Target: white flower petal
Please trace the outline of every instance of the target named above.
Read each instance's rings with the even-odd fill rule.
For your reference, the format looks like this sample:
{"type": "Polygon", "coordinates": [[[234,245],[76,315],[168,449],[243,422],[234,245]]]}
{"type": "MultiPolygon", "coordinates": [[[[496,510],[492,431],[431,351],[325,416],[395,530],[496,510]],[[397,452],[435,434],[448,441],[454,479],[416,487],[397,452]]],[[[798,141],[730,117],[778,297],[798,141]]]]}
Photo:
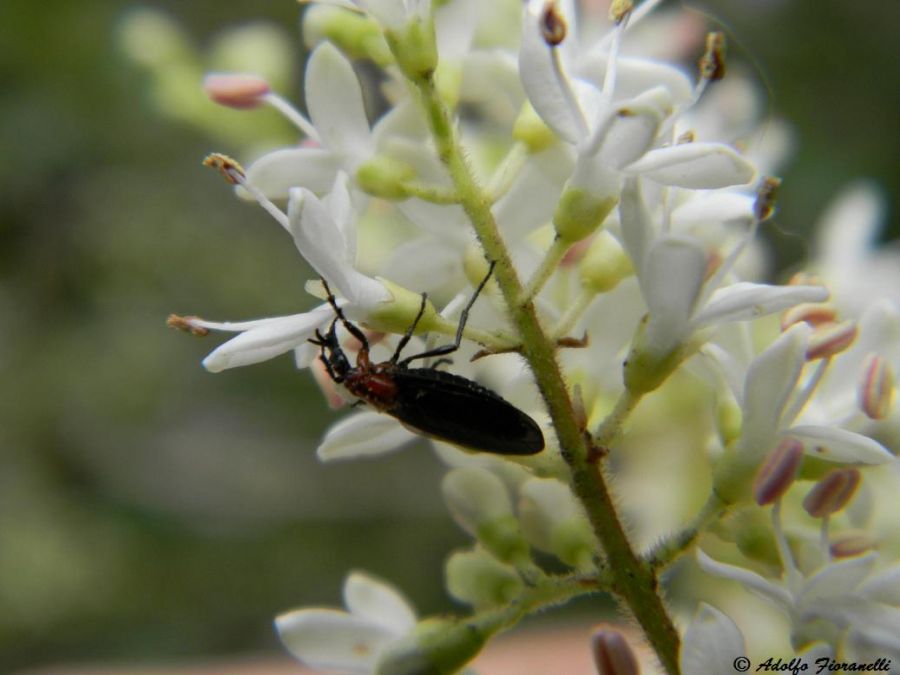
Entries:
{"type": "Polygon", "coordinates": [[[543,39],[539,26],[542,3],[530,2],[523,14],[521,48],[519,54],[519,71],[523,86],[534,109],[547,125],[563,139],[573,144],[582,139],[582,124],[577,117],[577,112],[570,106],[568,95],[561,87],[555,71],[551,49],[543,39]]]}
{"type": "Polygon", "coordinates": [[[353,615],[382,626],[399,637],[412,630],[416,623],[415,613],[405,598],[392,586],[383,581],[364,573],[352,572],[345,581],[343,592],[345,605],[353,615]]]}
{"type": "Polygon", "coordinates": [[[866,436],[835,427],[805,425],[792,427],[786,432],[804,442],[807,454],[827,460],[837,462],[876,464],[883,464],[893,461],[897,458],[878,442],[866,436]]]}
{"type": "Polygon", "coordinates": [[[841,560],[827,565],[821,568],[805,581],[796,598],[796,605],[802,612],[807,605],[822,602],[839,602],[842,596],[851,596],[856,595],[856,588],[869,574],[878,558],[878,553],[872,552],[862,556],[841,560]]]}
{"type": "Polygon", "coordinates": [[[622,170],[630,175],[640,175],[665,185],[696,189],[713,189],[750,183],[756,174],[755,166],[730,147],[722,144],[697,142],[678,145],[649,151],[640,159],[622,170]]]}
{"type": "Polygon", "coordinates": [[[456,62],[462,59],[470,50],[477,23],[478,15],[477,0],[454,0],[453,2],[443,3],[435,9],[434,15],[438,52],[441,62],[451,61],[456,62]]]}
{"type": "Polygon", "coordinates": [[[828,291],[820,286],[776,286],[743,282],[739,282],[715,291],[707,305],[695,315],[693,322],[696,329],[707,325],[748,320],[774,313],[803,302],[820,302],[828,299],[828,291]]]}
{"type": "Polygon", "coordinates": [[[737,581],[747,588],[773,603],[785,612],[789,612],[793,602],[791,595],[784,587],[778,585],[747,569],[716,561],[705,554],[702,550],[697,549],[697,560],[701,568],[709,574],[737,581]]]}
{"type": "Polygon", "coordinates": [[[781,417],[788,399],[795,387],[805,361],[805,354],[810,328],[804,324],[797,324],[780,336],[749,365],[745,382],[743,401],[743,422],[741,444],[742,451],[759,457],[768,452],[778,430],[781,417]]]}
{"type": "Polygon", "coordinates": [[[822,218],[818,236],[820,253],[819,258],[821,264],[832,270],[856,270],[864,261],[869,249],[873,245],[884,218],[885,208],[885,200],[883,192],[873,183],[866,181],[860,181],[843,189],[829,206],[822,218]]]}
{"type": "Polygon", "coordinates": [[[858,590],[859,594],[870,600],[892,605],[900,606],[900,564],[895,564],[874,574],[861,584],[858,590]]]}
{"type": "Polygon", "coordinates": [[[349,189],[349,176],[341,170],[337,175],[331,190],[323,197],[322,202],[343,237],[344,243],[343,253],[345,262],[351,266],[355,265],[357,236],[356,235],[356,214],[349,189]]]}
{"type": "MultiPolygon", "coordinates": [[[[669,92],[675,106],[693,99],[693,85],[683,71],[671,65],[646,59],[619,56],[616,61],[617,76],[614,100],[631,98],[657,86],[663,87],[669,92]]],[[[591,80],[597,87],[602,87],[608,60],[608,52],[605,46],[588,54],[578,66],[576,75],[591,80]]]]}
{"type": "Polygon", "coordinates": [[[723,224],[739,222],[749,224],[756,220],[753,211],[755,196],[729,191],[714,191],[716,192],[694,194],[688,201],[674,209],[672,213],[672,225],[676,228],[686,228],[708,223],[723,224]]]}
{"type": "MultiPolygon", "coordinates": [[[[303,186],[316,193],[322,193],[331,188],[338,166],[338,160],[332,151],[322,148],[303,147],[282,149],[267,153],[248,167],[246,174],[249,183],[260,190],[267,198],[274,200],[286,200],[292,187],[303,186]]],[[[244,188],[239,187],[235,190],[243,198],[254,199],[244,188]]]]}
{"type": "Polygon", "coordinates": [[[295,188],[291,190],[288,208],[289,227],[297,248],[317,273],[335,287],[352,304],[366,311],[392,298],[383,284],[357,271],[349,259],[350,251],[355,249],[355,242],[348,241],[322,201],[305,188],[295,188]]]}
{"type": "Polygon", "coordinates": [[[649,321],[646,332],[646,337],[649,348],[661,355],[666,354],[682,342],[688,336],[690,329],[690,317],[701,289],[706,271],[706,251],[693,239],[671,235],[658,238],[653,244],[644,263],[642,289],[649,312],[649,321]]]}
{"type": "Polygon", "coordinates": [[[349,163],[349,169],[354,170],[359,163],[372,155],[374,148],[359,82],[349,61],[330,43],[324,41],[313,52],[308,61],[305,83],[306,100],[311,119],[325,145],[349,163]]]}
{"type": "Polygon", "coordinates": [[[714,607],[702,602],[695,616],[689,625],[684,636],[680,657],[681,671],[693,675],[720,675],[732,669],[736,657],[745,655],[745,647],[742,633],[732,619],[714,607]]]}
{"type": "MultiPolygon", "coordinates": [[[[203,366],[211,372],[219,372],[225,369],[253,364],[273,358],[289,351],[306,342],[313,334],[316,328],[320,328],[330,320],[332,313],[330,306],[322,305],[309,312],[293,315],[231,325],[253,326],[243,330],[240,335],[220,345],[203,360],[203,366]]],[[[235,330],[220,327],[219,330],[235,330]]],[[[229,324],[216,324],[221,327],[229,324]]]]}
{"type": "Polygon", "coordinates": [[[600,158],[604,164],[615,169],[619,169],[636,161],[649,149],[655,140],[661,123],[671,105],[671,97],[664,88],[656,88],[619,105],[598,153],[600,158]]]}
{"type": "Polygon", "coordinates": [[[395,419],[387,415],[367,411],[349,416],[331,427],[322,440],[317,450],[317,455],[321,461],[330,461],[375,456],[395,451],[405,444],[417,438],[415,434],[407,430],[395,419]]]}
{"type": "Polygon", "coordinates": [[[630,178],[625,180],[620,197],[619,210],[623,246],[630,257],[637,276],[643,286],[644,263],[649,249],[656,235],[655,225],[644,200],[639,179],[635,178],[630,178]]]}
{"type": "Polygon", "coordinates": [[[320,609],[302,609],[279,615],[274,622],[281,640],[290,653],[304,663],[316,668],[339,670],[352,673],[371,673],[381,653],[397,637],[394,633],[380,625],[338,610],[320,609]]]}

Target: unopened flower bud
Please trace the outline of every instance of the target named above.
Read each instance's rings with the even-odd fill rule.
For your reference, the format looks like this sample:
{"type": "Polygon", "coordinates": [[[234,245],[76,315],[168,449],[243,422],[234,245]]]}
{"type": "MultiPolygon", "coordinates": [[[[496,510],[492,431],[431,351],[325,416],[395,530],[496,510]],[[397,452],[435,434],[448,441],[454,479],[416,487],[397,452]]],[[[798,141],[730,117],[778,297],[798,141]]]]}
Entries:
{"type": "Polygon", "coordinates": [[[829,473],[816,484],[803,501],[803,507],[812,517],[819,518],[828,516],[843,509],[852,498],[859,484],[861,477],[859,470],[852,467],[840,468],[829,473]]]}
{"type": "Polygon", "coordinates": [[[539,153],[557,141],[557,136],[538,115],[527,100],[523,105],[513,125],[512,134],[514,139],[525,144],[531,153],[539,153]]]}
{"type": "Polygon", "coordinates": [[[607,232],[600,232],[592,241],[579,266],[580,277],[582,286],[597,293],[607,292],[617,286],[620,282],[634,273],[630,258],[616,239],[607,232]]]}
{"type": "Polygon", "coordinates": [[[556,4],[555,0],[547,0],[540,16],[540,28],[542,36],[548,46],[555,47],[563,42],[567,33],[567,27],[564,19],[556,4]]]}
{"type": "Polygon", "coordinates": [[[705,51],[699,62],[699,69],[701,78],[711,81],[716,81],[724,78],[726,72],[725,59],[725,37],[723,32],[711,32],[707,34],[705,51]]]}
{"type": "Polygon", "coordinates": [[[482,548],[471,551],[458,551],[449,558],[446,568],[446,586],[448,591],[454,598],[473,606],[476,610],[505,605],[514,599],[523,588],[523,581],[513,567],[502,563],[482,548]]]}
{"type": "Polygon", "coordinates": [[[829,358],[847,349],[854,341],[858,333],[858,328],[856,322],[852,321],[826,324],[816,327],[810,336],[806,354],[806,358],[810,361],[823,358],[829,358]]]}
{"type": "Polygon", "coordinates": [[[392,643],[379,660],[375,670],[375,675],[433,675],[437,673],[456,673],[479,652],[490,635],[486,634],[475,625],[463,621],[441,618],[431,618],[419,622],[411,635],[392,643]]]}
{"type": "Polygon", "coordinates": [[[803,445],[797,438],[786,438],[769,455],[758,470],[753,485],[753,495],[758,505],[763,506],[773,503],[782,497],[792,484],[796,476],[798,468],[803,456],[803,445]]]}
{"type": "Polygon", "coordinates": [[[374,196],[389,200],[402,200],[409,197],[406,184],[415,178],[415,171],[411,166],[397,159],[383,155],[379,155],[370,159],[358,167],[356,174],[356,183],[365,191],[374,196]]]}
{"type": "Polygon", "coordinates": [[[591,528],[574,497],[566,485],[554,479],[543,479],[533,478],[525,482],[520,488],[519,516],[523,532],[531,544],[537,548],[553,554],[563,562],[574,567],[586,567],[591,563],[595,544],[591,528]]]}
{"type": "Polygon", "coordinates": [[[385,28],[384,35],[397,64],[403,73],[411,80],[415,82],[431,79],[438,64],[437,42],[434,23],[430,16],[424,16],[417,13],[408,17],[407,24],[394,27],[385,28]]]}
{"type": "MultiPolygon", "coordinates": [[[[417,318],[422,305],[422,295],[409,290],[383,278],[375,277],[387,290],[392,297],[389,301],[377,304],[369,313],[364,322],[367,327],[379,331],[404,334],[417,318]]],[[[426,299],[424,312],[418,322],[415,333],[429,332],[437,327],[443,327],[443,320],[435,309],[431,301],[426,299]]]]}
{"type": "Polygon", "coordinates": [[[801,303],[788,309],[782,314],[781,321],[781,330],[784,331],[797,323],[804,322],[811,326],[818,326],[823,324],[832,323],[837,320],[837,309],[830,303],[801,303]]]}
{"type": "Polygon", "coordinates": [[[270,87],[267,81],[259,76],[247,74],[210,74],[205,77],[203,84],[204,90],[211,100],[221,105],[238,109],[248,109],[260,105],[264,96],[270,92],[270,87]]]}
{"type": "Polygon", "coordinates": [[[861,555],[873,549],[876,545],[876,541],[868,532],[861,530],[849,530],[836,535],[830,539],[830,552],[832,557],[837,558],[846,558],[861,555]]]}
{"type": "Polygon", "coordinates": [[[466,467],[450,471],[441,483],[445,500],[454,519],[465,531],[474,536],[498,559],[505,562],[518,562],[529,555],[529,547],[512,512],[512,503],[506,487],[496,475],[485,469],[474,467],[466,467]]]}
{"type": "Polygon", "coordinates": [[[884,419],[890,412],[892,404],[894,389],[894,376],[891,366],[886,360],[876,353],[871,353],[866,358],[863,367],[858,390],[858,399],[860,408],[870,419],[877,420],[884,419]]]}
{"type": "Polygon", "coordinates": [[[617,201],[615,196],[603,194],[597,195],[583,188],[567,185],[560,198],[553,216],[553,223],[557,233],[562,240],[571,243],[577,242],[593,233],[603,222],[616,205],[617,201]]]}
{"type": "Polygon", "coordinates": [[[305,41],[311,48],[326,40],[335,45],[351,59],[369,59],[383,67],[393,63],[393,58],[385,41],[381,26],[366,14],[338,7],[316,3],[309,6],[303,16],[303,32],[305,41]]]}
{"type": "Polygon", "coordinates": [[[593,656],[598,675],[640,675],[640,668],[638,660],[625,637],[620,631],[611,626],[605,625],[597,627],[591,639],[593,656]]]}

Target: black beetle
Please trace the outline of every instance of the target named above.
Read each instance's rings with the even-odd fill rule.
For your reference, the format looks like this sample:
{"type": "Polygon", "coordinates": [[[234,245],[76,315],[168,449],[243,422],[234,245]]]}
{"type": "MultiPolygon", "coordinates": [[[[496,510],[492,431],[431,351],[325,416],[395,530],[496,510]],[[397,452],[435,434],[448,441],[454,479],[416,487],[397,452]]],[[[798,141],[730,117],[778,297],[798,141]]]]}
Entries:
{"type": "Polygon", "coordinates": [[[393,416],[405,426],[416,433],[478,451],[504,455],[533,455],[544,449],[544,439],[540,428],[532,418],[492,391],[466,378],[435,369],[441,360],[429,368],[408,368],[411,361],[435,357],[445,357],[459,348],[470,309],[493,271],[493,263],[488,274],[480,284],[462,312],[454,342],[400,360],[400,353],[409,341],[426,308],[427,295],[423,293],[419,312],[399,342],[390,360],[373,364],[369,358],[369,343],[363,332],[347,319],[327,284],[323,279],[329,302],[337,315],[325,335],[316,330],[316,338],[309,341],[321,348],[320,358],[331,378],[346,388],[350,393],[379,411],[393,416]],[[355,366],[351,365],[337,338],[336,325],[338,321],[361,343],[355,366]]]}

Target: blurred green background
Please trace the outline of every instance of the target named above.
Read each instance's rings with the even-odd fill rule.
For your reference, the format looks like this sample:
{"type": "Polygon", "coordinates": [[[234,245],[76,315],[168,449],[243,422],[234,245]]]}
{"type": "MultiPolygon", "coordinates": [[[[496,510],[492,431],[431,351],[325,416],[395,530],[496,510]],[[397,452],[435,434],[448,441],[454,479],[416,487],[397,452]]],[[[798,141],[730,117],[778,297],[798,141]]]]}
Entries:
{"type": "MultiPolygon", "coordinates": [[[[451,609],[442,588],[442,561],[451,549],[468,541],[448,519],[437,489],[443,468],[432,454],[415,447],[376,461],[321,465],[313,454],[323,430],[341,414],[329,411],[308,374],[295,372],[289,357],[212,376],[198,362],[220,339],[194,340],[164,326],[168,312],[234,319],[294,313],[311,305],[301,286],[310,275],[288,238],[255,206],[238,202],[218,176],[199,165],[212,149],[247,158],[252,149],[294,142],[294,133],[269,111],[240,113],[212,107],[198,89],[202,68],[229,66],[228,30],[259,41],[259,60],[287,52],[292,71],[272,74],[282,93],[296,101],[300,97],[303,51],[298,32],[299,7],[291,0],[122,3],[115,0],[5,0],[0,6],[2,181],[0,218],[0,673],[48,663],[117,660],[147,661],[232,652],[279,651],[270,623],[276,613],[301,604],[338,604],[341,581],[347,569],[364,568],[400,584],[424,614],[451,609]],[[122,52],[122,27],[142,6],[164,11],[182,28],[196,65],[162,82],[122,52]]],[[[783,266],[807,254],[806,235],[833,192],[855,177],[874,177],[892,197],[891,214],[900,190],[900,57],[895,32],[900,23],[900,2],[710,0],[690,4],[717,16],[731,36],[736,59],[746,52],[769,91],[771,111],[794,122],[798,151],[786,171],[777,225],[767,228],[783,266]]]]}

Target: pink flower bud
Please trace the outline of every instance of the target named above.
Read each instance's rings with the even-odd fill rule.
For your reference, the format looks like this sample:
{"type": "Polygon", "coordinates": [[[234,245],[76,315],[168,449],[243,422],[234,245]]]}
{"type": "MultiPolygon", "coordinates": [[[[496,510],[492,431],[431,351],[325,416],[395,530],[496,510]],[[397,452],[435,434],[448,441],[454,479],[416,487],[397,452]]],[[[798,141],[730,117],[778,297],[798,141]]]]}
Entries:
{"type": "Polygon", "coordinates": [[[816,484],[803,501],[803,507],[812,517],[819,518],[828,516],[843,509],[852,498],[861,479],[859,469],[848,467],[831,471],[816,484]]]}
{"type": "Polygon", "coordinates": [[[892,403],[894,387],[894,376],[890,364],[878,354],[872,353],[867,356],[863,366],[858,392],[859,406],[869,419],[878,420],[885,418],[890,411],[892,403]]]}
{"type": "Polygon", "coordinates": [[[310,364],[309,368],[316,382],[324,396],[330,409],[335,410],[339,409],[345,406],[347,402],[341,395],[334,380],[327,372],[325,366],[319,358],[315,358],[310,364]]]}
{"type": "Polygon", "coordinates": [[[221,105],[238,109],[246,109],[256,107],[262,102],[261,98],[271,90],[267,81],[258,76],[246,74],[208,74],[204,80],[203,85],[204,90],[211,100],[221,105]]]}
{"type": "Polygon", "coordinates": [[[640,675],[640,668],[637,658],[622,633],[611,626],[601,625],[595,631],[592,637],[592,649],[596,668],[599,675],[640,675]]]}
{"type": "Polygon", "coordinates": [[[771,504],[782,497],[792,484],[803,456],[803,445],[797,438],[786,438],[769,455],[757,472],[753,485],[753,497],[760,506],[771,504]]]}
{"type": "Polygon", "coordinates": [[[825,324],[816,328],[810,337],[807,349],[806,358],[810,361],[818,359],[831,357],[847,349],[854,341],[858,333],[858,327],[854,321],[845,321],[840,323],[833,323],[825,324]]]}

